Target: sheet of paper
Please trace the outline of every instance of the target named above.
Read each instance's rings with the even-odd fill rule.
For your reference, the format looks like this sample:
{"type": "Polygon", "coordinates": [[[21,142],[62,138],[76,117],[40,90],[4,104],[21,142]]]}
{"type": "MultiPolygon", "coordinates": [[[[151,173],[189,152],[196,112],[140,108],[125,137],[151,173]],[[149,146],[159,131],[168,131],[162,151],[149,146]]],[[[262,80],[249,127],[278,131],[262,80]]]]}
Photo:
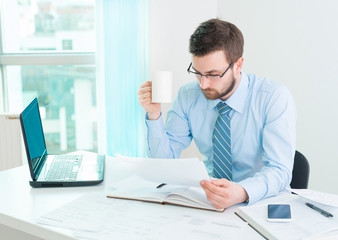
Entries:
{"type": "Polygon", "coordinates": [[[236,223],[224,220],[220,220],[200,218],[188,216],[184,216],[176,222],[172,222],[166,225],[162,225],[148,219],[144,222],[139,221],[139,222],[132,221],[129,225],[110,226],[99,232],[93,233],[95,232],[76,231],[74,235],[81,238],[90,239],[111,240],[112,238],[117,239],[156,240],[160,239],[164,240],[183,239],[206,240],[206,239],[219,240],[237,240],[246,226],[248,225],[244,223],[236,223]],[[155,226],[155,228],[148,228],[144,229],[145,224],[151,224],[155,226]],[[130,229],[134,229],[131,232],[130,229]]]}
{"type": "Polygon", "coordinates": [[[137,201],[128,201],[116,199],[111,199],[104,197],[102,193],[86,194],[75,200],[53,211],[38,218],[36,222],[62,228],[73,229],[74,236],[78,238],[103,240],[108,239],[183,239],[228,239],[230,240],[238,238],[242,231],[248,225],[236,218],[235,222],[231,217],[233,214],[226,219],[223,214],[209,211],[202,211],[194,209],[186,209],[181,207],[149,203],[145,203],[137,201]]]}
{"type": "Polygon", "coordinates": [[[179,185],[200,187],[200,180],[208,180],[209,176],[203,162],[197,158],[189,158],[169,159],[147,158],[126,157],[119,155],[117,157],[129,171],[147,180],[161,183],[161,182],[179,185]]]}
{"type": "Polygon", "coordinates": [[[133,198],[149,198],[149,199],[153,198],[158,200],[164,201],[166,197],[170,192],[189,188],[189,187],[179,185],[175,185],[167,184],[160,188],[156,187],[160,184],[158,183],[149,181],[142,178],[136,175],[133,175],[115,183],[110,186],[107,186],[105,190],[108,197],[109,196],[133,198]]]}
{"type": "Polygon", "coordinates": [[[317,191],[309,189],[292,189],[292,192],[299,194],[298,195],[316,202],[331,206],[338,207],[338,195],[334,194],[317,191]]]}
{"type": "Polygon", "coordinates": [[[138,204],[137,202],[133,202],[129,204],[125,201],[117,201],[113,199],[108,199],[104,193],[93,193],[91,194],[86,194],[71,202],[49,213],[38,218],[37,222],[42,224],[76,230],[91,231],[96,232],[100,230],[104,227],[104,220],[106,216],[105,213],[109,214],[114,219],[118,218],[126,212],[132,211],[138,204]]]}

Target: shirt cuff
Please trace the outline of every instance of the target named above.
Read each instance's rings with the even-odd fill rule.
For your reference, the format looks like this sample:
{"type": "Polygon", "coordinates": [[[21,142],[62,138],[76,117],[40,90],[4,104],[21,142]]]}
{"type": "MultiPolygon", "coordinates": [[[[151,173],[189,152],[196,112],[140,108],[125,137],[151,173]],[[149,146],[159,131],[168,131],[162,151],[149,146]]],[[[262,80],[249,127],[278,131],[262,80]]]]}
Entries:
{"type": "Polygon", "coordinates": [[[148,138],[159,138],[160,135],[161,137],[163,133],[165,133],[162,116],[162,113],[161,113],[159,118],[155,120],[149,120],[148,113],[146,113],[145,120],[146,125],[148,129],[148,138]]]}
{"type": "Polygon", "coordinates": [[[253,204],[260,200],[264,198],[265,194],[265,186],[262,186],[262,183],[254,178],[247,178],[249,179],[245,179],[237,183],[240,185],[244,188],[248,195],[248,200],[246,201],[248,204],[249,205],[253,204]]]}

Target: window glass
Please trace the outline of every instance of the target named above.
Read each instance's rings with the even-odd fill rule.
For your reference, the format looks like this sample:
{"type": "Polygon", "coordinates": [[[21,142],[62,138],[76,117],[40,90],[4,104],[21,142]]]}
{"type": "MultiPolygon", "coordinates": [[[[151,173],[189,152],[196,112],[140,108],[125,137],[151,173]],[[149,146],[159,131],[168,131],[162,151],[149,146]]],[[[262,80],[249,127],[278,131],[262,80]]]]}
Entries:
{"type": "Polygon", "coordinates": [[[76,65],[48,66],[45,65],[41,66],[6,66],[6,72],[8,81],[7,86],[10,112],[15,112],[20,113],[36,95],[38,98],[45,136],[47,148],[49,153],[60,153],[72,151],[79,149],[97,151],[96,91],[95,74],[95,66],[83,65],[80,66],[76,65]]]}
{"type": "Polygon", "coordinates": [[[2,13],[3,39],[3,51],[7,53],[16,52],[44,52],[48,51],[79,52],[91,52],[95,51],[95,0],[2,0],[2,13]]]}

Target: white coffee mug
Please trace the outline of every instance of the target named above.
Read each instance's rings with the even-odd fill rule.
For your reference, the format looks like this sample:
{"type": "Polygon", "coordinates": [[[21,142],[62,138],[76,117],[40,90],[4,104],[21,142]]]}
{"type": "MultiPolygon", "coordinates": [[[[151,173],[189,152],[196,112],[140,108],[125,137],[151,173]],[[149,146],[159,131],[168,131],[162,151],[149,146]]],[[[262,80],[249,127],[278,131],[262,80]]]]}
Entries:
{"type": "Polygon", "coordinates": [[[157,71],[153,73],[152,84],[152,102],[157,103],[170,103],[172,100],[172,91],[173,73],[170,71],[157,71]]]}

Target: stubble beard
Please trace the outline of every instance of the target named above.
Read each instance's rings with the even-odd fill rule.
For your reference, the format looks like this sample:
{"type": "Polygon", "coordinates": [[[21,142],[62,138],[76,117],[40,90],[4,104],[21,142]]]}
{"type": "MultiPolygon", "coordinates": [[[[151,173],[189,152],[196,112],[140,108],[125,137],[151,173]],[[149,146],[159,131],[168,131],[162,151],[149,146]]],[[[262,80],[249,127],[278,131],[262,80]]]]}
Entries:
{"type": "Polygon", "coordinates": [[[219,92],[214,89],[208,88],[203,90],[202,88],[201,90],[206,98],[212,100],[220,99],[227,95],[231,92],[232,92],[235,87],[236,82],[235,78],[233,78],[229,87],[223,92],[219,92]]]}

